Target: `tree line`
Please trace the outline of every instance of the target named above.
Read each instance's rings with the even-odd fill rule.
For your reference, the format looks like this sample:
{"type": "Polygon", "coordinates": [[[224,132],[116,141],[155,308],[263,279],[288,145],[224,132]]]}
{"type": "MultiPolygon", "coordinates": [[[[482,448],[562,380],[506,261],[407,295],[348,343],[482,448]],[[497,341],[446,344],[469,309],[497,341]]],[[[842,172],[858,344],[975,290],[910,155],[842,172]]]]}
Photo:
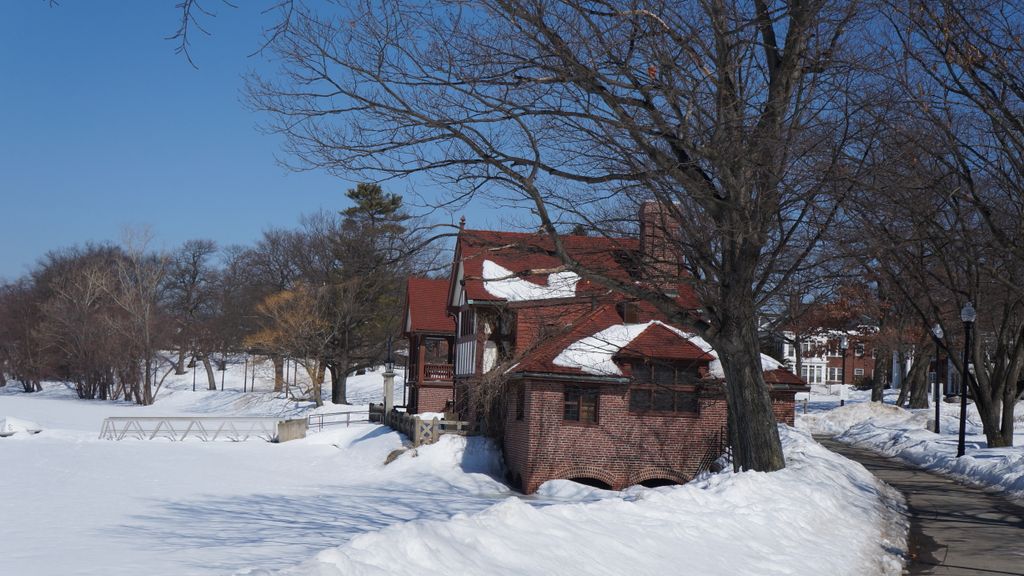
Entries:
{"type": "Polygon", "coordinates": [[[71,382],[80,398],[129,401],[150,405],[169,374],[184,374],[188,363],[202,364],[209,389],[216,390],[215,363],[242,351],[268,357],[274,365],[274,392],[285,391],[285,359],[294,359],[309,375],[310,388],[289,392],[322,405],[321,388],[327,374],[332,378],[332,401],[344,404],[347,376],[383,361],[387,337],[398,333],[405,276],[427,262],[426,252],[408,249],[417,243],[401,198],[373,184],[360,184],[346,193],[353,206],[340,213],[321,212],[304,217],[297,229],[268,229],[254,245],[219,248],[212,240],[189,240],[172,251],[153,251],[139,234],[118,245],[100,244],[72,247],[50,252],[24,277],[0,286],[0,386],[16,380],[27,392],[39,391],[44,380],[71,382]]]}

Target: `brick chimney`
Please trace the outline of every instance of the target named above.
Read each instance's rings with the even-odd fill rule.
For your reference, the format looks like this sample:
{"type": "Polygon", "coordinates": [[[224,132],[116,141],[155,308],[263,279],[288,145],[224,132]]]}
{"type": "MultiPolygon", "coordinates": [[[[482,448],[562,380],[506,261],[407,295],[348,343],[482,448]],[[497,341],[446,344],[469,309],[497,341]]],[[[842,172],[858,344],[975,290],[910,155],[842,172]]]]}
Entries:
{"type": "Polygon", "coordinates": [[[645,275],[656,283],[662,283],[674,290],[682,273],[684,260],[678,244],[682,234],[680,225],[663,205],[656,201],[650,200],[641,205],[639,214],[640,230],[640,247],[642,255],[645,275]]]}

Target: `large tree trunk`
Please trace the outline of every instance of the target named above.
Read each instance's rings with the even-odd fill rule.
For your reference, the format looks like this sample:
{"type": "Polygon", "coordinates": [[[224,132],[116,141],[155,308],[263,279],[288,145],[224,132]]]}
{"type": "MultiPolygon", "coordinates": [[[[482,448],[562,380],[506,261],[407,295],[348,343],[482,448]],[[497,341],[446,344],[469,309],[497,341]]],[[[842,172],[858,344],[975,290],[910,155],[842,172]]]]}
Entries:
{"type": "Polygon", "coordinates": [[[896,406],[903,407],[906,403],[910,388],[909,383],[909,374],[907,369],[906,371],[906,352],[902,347],[898,352],[898,363],[897,363],[900,379],[900,391],[896,402],[896,406]]]}
{"type": "Polygon", "coordinates": [[[278,393],[283,391],[285,378],[284,377],[284,364],[285,360],[284,357],[279,354],[273,354],[270,356],[274,369],[274,385],[273,392],[278,393]]]}
{"type": "Polygon", "coordinates": [[[185,360],[186,356],[186,347],[183,343],[179,348],[178,352],[178,356],[177,360],[175,364],[175,375],[184,375],[186,372],[185,360]]]}
{"type": "Polygon", "coordinates": [[[200,357],[205,369],[208,381],[208,390],[214,391],[217,390],[217,386],[215,374],[210,361],[208,354],[204,353],[200,355],[200,357]]]}
{"type": "Polygon", "coordinates": [[[347,371],[339,368],[338,364],[331,362],[328,366],[332,380],[332,402],[335,404],[348,404],[347,399],[347,371]]]}
{"type": "Polygon", "coordinates": [[[888,384],[889,380],[889,371],[891,367],[891,352],[887,349],[878,349],[874,364],[874,375],[871,394],[871,402],[883,402],[884,398],[884,391],[888,384]]]}
{"type": "Polygon", "coordinates": [[[735,318],[728,318],[714,337],[713,345],[718,352],[725,375],[725,390],[728,407],[729,435],[733,452],[734,470],[776,471],[785,467],[785,461],[768,387],[764,382],[756,327],[752,321],[753,315],[746,318],[738,314],[735,318]]]}
{"type": "Polygon", "coordinates": [[[928,408],[929,404],[928,399],[928,391],[929,385],[928,370],[930,362],[929,356],[921,353],[923,346],[918,346],[916,350],[915,355],[907,382],[910,391],[909,396],[910,401],[909,408],[914,409],[928,408]]]}

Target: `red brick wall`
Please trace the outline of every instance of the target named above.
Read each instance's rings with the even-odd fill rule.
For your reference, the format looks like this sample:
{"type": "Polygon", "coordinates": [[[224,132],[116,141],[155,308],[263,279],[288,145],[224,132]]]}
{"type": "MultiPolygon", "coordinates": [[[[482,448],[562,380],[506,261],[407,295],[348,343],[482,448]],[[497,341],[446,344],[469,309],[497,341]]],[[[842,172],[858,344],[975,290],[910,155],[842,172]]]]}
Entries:
{"type": "MultiPolygon", "coordinates": [[[[846,370],[847,374],[845,380],[846,384],[852,384],[861,379],[869,379],[873,377],[875,361],[871,356],[869,351],[858,357],[852,347],[847,351],[846,362],[846,370]],[[863,375],[855,375],[855,369],[863,369],[863,375]]],[[[843,357],[831,356],[827,360],[827,366],[830,368],[843,368],[843,357]]]]}
{"type": "MultiPolygon", "coordinates": [[[[716,442],[715,435],[726,433],[726,403],[724,397],[702,397],[699,415],[651,416],[628,412],[628,387],[618,384],[601,386],[598,409],[598,425],[586,425],[563,421],[563,383],[533,381],[526,383],[525,419],[516,422],[514,410],[510,411],[506,424],[504,448],[506,465],[514,482],[521,479],[520,488],[527,493],[535,491],[541,483],[551,479],[592,478],[603,481],[616,490],[651,479],[661,479],[685,482],[692,478],[709,446],[716,442]]],[[[773,411],[780,422],[793,423],[794,408],[792,393],[773,399],[773,411]]]]}
{"type": "Polygon", "coordinates": [[[692,477],[711,437],[719,433],[726,423],[724,398],[702,398],[700,416],[657,416],[629,414],[628,409],[628,388],[621,385],[608,385],[601,387],[598,410],[598,424],[589,426],[563,421],[563,383],[530,382],[527,389],[525,423],[512,423],[506,429],[506,463],[512,473],[521,476],[525,493],[533,492],[544,481],[555,478],[585,477],[598,479],[618,489],[652,478],[660,478],[683,482],[692,477]]]}
{"type": "Polygon", "coordinates": [[[428,412],[444,412],[447,403],[453,399],[453,387],[435,387],[419,386],[417,389],[418,395],[417,399],[418,403],[417,408],[417,413],[428,412]]]}

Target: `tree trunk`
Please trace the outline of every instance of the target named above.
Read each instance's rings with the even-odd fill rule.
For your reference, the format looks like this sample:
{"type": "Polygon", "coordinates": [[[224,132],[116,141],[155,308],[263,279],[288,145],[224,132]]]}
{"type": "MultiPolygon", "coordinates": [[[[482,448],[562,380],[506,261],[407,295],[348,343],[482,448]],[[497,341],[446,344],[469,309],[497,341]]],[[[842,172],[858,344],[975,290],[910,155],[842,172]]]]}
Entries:
{"type": "Polygon", "coordinates": [[[153,401],[152,387],[153,375],[151,356],[145,360],[145,370],[142,394],[142,396],[140,404],[148,406],[148,405],[152,405],[153,401]]]}
{"type": "Polygon", "coordinates": [[[313,381],[313,396],[316,407],[322,407],[323,403],[322,386],[324,378],[324,367],[322,363],[317,363],[317,364],[312,375],[313,381]]]}
{"type": "Polygon", "coordinates": [[[785,467],[785,461],[768,387],[764,382],[756,327],[752,321],[753,315],[746,317],[739,314],[733,318],[727,318],[714,338],[713,344],[719,354],[726,380],[725,389],[728,408],[729,434],[733,452],[734,470],[776,471],[785,467]]]}
{"type": "Polygon", "coordinates": [[[186,347],[183,343],[179,348],[177,361],[175,365],[175,375],[184,375],[186,372],[185,365],[186,351],[186,347]]]}
{"type": "Polygon", "coordinates": [[[928,370],[930,362],[930,358],[927,354],[922,354],[923,346],[916,347],[915,357],[908,378],[908,383],[910,390],[909,395],[910,401],[909,408],[914,409],[929,408],[928,395],[929,381],[928,374],[928,370]]]}
{"type": "Polygon", "coordinates": [[[880,349],[877,352],[874,364],[874,375],[871,396],[871,402],[883,402],[884,398],[884,391],[889,381],[889,370],[891,367],[891,352],[887,349],[880,349]]]}
{"type": "Polygon", "coordinates": [[[278,393],[283,391],[285,378],[284,377],[284,358],[278,354],[272,354],[270,357],[272,361],[274,369],[274,385],[273,392],[278,393]]]}
{"type": "Polygon", "coordinates": [[[338,363],[330,363],[328,366],[332,380],[332,402],[335,404],[348,404],[347,399],[347,378],[348,374],[346,370],[339,369],[338,363]]]}
{"type": "Polygon", "coordinates": [[[7,380],[5,375],[1,370],[0,373],[0,387],[5,387],[7,384],[7,380]]]}
{"type": "Polygon", "coordinates": [[[899,394],[895,405],[901,407],[905,405],[909,392],[909,375],[906,369],[906,355],[905,350],[901,349],[898,353],[898,366],[901,384],[899,394]]]}
{"type": "Polygon", "coordinates": [[[208,354],[203,353],[200,356],[202,362],[205,369],[208,381],[208,390],[214,391],[217,390],[217,386],[215,374],[211,363],[208,354]]]}

